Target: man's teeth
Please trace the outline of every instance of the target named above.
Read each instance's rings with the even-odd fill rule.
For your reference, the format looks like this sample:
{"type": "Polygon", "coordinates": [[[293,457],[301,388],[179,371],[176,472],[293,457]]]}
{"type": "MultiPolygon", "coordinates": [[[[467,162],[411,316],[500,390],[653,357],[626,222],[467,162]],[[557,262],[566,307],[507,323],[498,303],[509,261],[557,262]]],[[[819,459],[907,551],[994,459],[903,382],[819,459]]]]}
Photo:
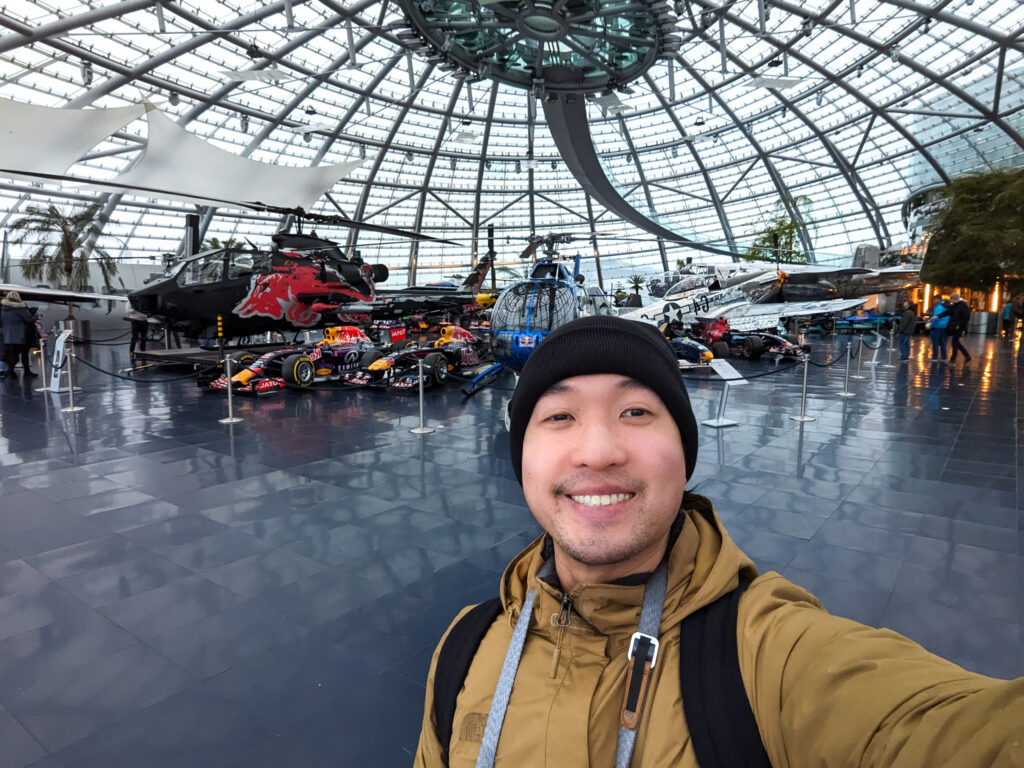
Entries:
{"type": "Polygon", "coordinates": [[[592,507],[603,506],[622,502],[631,498],[635,494],[629,493],[622,493],[618,494],[590,495],[571,495],[570,498],[574,501],[583,505],[592,507]]]}

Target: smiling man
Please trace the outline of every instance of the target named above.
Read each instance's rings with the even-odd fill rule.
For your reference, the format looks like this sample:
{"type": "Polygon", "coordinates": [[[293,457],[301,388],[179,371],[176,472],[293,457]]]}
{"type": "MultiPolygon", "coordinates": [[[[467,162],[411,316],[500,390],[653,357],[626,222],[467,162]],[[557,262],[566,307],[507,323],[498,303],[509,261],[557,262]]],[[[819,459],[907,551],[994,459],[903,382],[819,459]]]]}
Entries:
{"type": "Polygon", "coordinates": [[[510,455],[529,507],[546,532],[507,566],[498,598],[462,611],[441,641],[431,666],[416,766],[567,768],[808,766],[1024,766],[1024,679],[1001,681],[968,672],[891,631],[874,629],[827,613],[813,596],[775,573],[758,574],[751,560],[731,541],[707,499],[685,491],[699,450],[696,422],[672,350],[654,327],[611,316],[580,319],[552,333],[528,360],[510,405],[510,455]]]}

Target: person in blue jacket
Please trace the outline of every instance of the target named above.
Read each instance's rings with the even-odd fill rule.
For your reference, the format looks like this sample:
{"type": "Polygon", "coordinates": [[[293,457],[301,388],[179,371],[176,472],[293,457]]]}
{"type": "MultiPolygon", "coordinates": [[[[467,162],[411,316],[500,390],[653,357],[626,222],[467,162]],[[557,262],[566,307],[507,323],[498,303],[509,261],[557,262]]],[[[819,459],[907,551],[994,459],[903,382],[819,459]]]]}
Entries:
{"type": "Polygon", "coordinates": [[[947,329],[950,318],[950,305],[948,301],[939,301],[934,307],[929,324],[932,354],[929,360],[946,362],[946,341],[947,329]]]}

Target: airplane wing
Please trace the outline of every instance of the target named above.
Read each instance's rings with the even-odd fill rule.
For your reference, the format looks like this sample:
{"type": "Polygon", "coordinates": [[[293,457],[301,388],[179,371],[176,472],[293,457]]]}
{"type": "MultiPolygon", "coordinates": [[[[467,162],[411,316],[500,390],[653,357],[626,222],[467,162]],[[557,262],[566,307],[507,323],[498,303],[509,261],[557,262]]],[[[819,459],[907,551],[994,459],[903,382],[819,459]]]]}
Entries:
{"type": "Polygon", "coordinates": [[[15,284],[0,284],[0,293],[15,291],[19,293],[23,301],[34,301],[65,304],[74,303],[97,303],[101,301],[111,301],[128,302],[127,296],[84,292],[79,292],[45,288],[36,288],[15,284]]]}
{"type": "Polygon", "coordinates": [[[866,303],[867,299],[844,299],[798,302],[790,302],[755,304],[739,305],[728,309],[721,314],[728,319],[737,318],[745,318],[774,315],[783,318],[796,318],[837,312],[857,308],[866,303]]]}

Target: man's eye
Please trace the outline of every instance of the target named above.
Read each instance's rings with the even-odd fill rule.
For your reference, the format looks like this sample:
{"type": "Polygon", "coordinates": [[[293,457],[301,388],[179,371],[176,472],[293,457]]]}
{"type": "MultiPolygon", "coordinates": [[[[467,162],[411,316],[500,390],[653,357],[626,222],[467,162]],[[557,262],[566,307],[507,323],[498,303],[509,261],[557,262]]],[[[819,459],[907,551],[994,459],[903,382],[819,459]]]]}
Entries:
{"type": "Polygon", "coordinates": [[[648,415],[650,412],[646,409],[637,407],[628,409],[623,413],[624,416],[637,417],[648,415]]]}

